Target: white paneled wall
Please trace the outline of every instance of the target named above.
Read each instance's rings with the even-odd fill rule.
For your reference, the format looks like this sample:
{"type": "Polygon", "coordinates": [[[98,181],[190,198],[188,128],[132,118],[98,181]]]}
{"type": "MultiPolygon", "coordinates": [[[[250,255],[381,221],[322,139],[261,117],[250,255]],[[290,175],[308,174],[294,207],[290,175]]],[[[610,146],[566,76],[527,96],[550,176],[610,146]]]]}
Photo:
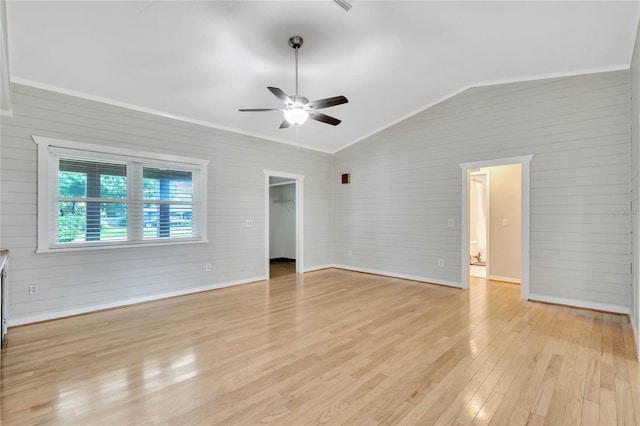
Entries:
{"type": "Polygon", "coordinates": [[[265,201],[263,169],[305,175],[305,268],[329,263],[331,255],[330,235],[331,219],[330,155],[229,132],[182,122],[20,85],[13,85],[13,117],[2,116],[1,199],[0,245],[11,250],[10,320],[13,324],[161,296],[264,278],[264,209],[265,201]],[[139,248],[47,254],[35,254],[37,227],[36,183],[37,179],[36,147],[31,138],[33,134],[76,141],[209,159],[208,181],[208,244],[139,248]],[[39,294],[29,297],[28,284],[39,284],[39,294]],[[205,272],[205,262],[213,263],[213,271],[205,272]],[[245,219],[253,219],[254,227],[245,227],[245,219]]]}
{"type": "MultiPolygon", "coordinates": [[[[629,71],[615,72],[472,88],[331,156],[230,132],[191,124],[16,84],[13,91],[14,117],[1,116],[0,246],[11,249],[10,319],[13,324],[262,278],[264,274],[264,169],[305,175],[305,269],[334,264],[454,285],[461,282],[461,163],[532,154],[531,177],[530,291],[533,298],[624,311],[631,309],[632,285],[629,186],[637,212],[640,161],[638,154],[637,111],[634,117],[634,150],[630,145],[629,100],[629,71]],[[46,254],[35,254],[37,231],[37,179],[36,146],[30,138],[35,135],[209,159],[208,208],[208,244],[46,254]],[[351,184],[340,185],[340,173],[351,173],[351,184]],[[40,285],[39,295],[28,296],[28,284],[40,285]],[[204,263],[213,263],[213,271],[205,272],[204,263]],[[245,219],[253,219],[254,227],[245,227],[245,219]]],[[[638,233],[638,216],[633,216],[634,242],[638,233]]],[[[636,303],[639,282],[634,276],[636,303]]],[[[631,74],[638,81],[635,64],[631,74]]]]}
{"type": "Polygon", "coordinates": [[[440,283],[461,283],[461,187],[459,163],[534,154],[531,166],[530,290],[532,298],[628,311],[631,297],[629,214],[629,72],[622,71],[473,88],[428,109],[336,154],[333,159],[333,263],[361,269],[413,276],[440,283]],[[340,185],[340,173],[351,173],[351,185],[340,185]],[[448,218],[454,218],[455,228],[448,227],[448,218]],[[444,259],[444,266],[439,266],[438,259],[444,259]]]}

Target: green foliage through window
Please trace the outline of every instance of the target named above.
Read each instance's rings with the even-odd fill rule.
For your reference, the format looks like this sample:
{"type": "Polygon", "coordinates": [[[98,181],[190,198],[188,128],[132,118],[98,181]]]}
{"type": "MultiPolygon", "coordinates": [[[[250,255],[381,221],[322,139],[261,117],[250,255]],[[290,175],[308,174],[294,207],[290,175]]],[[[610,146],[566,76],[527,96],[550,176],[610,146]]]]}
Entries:
{"type": "Polygon", "coordinates": [[[207,241],[206,198],[208,160],[163,153],[156,153],[105,144],[92,144],[39,136],[32,136],[38,147],[38,218],[37,253],[71,250],[186,243],[207,241]]]}
{"type": "Polygon", "coordinates": [[[138,218],[142,217],[142,224],[138,223],[143,232],[138,238],[145,240],[173,238],[191,238],[195,236],[193,225],[193,172],[189,171],[146,166],[97,161],[93,159],[69,158],[60,157],[58,161],[58,218],[57,243],[127,240],[130,235],[128,188],[128,167],[140,167],[142,172],[141,191],[143,205],[135,204],[138,212],[134,216],[138,218]]]}
{"type": "Polygon", "coordinates": [[[58,219],[58,242],[99,241],[104,240],[127,239],[127,205],[121,201],[127,199],[127,166],[122,164],[79,159],[59,158],[58,181],[59,212],[58,219]]]}

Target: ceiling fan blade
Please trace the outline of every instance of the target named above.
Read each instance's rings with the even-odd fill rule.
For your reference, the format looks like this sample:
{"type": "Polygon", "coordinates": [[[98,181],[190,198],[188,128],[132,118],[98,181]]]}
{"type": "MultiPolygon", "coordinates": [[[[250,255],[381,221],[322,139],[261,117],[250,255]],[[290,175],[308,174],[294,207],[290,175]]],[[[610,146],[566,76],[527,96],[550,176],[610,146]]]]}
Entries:
{"type": "Polygon", "coordinates": [[[341,123],[341,120],[335,118],[318,112],[313,111],[309,111],[309,118],[325,123],[336,126],[337,125],[341,123]]]}
{"type": "Polygon", "coordinates": [[[279,109],[272,109],[274,108],[268,109],[263,109],[257,108],[259,109],[239,109],[240,112],[253,112],[270,111],[279,111],[279,109]]]}
{"type": "Polygon", "coordinates": [[[314,109],[318,109],[330,107],[346,103],[348,103],[348,99],[343,96],[337,96],[335,97],[327,98],[314,101],[308,103],[304,106],[314,109]]]}
{"type": "Polygon", "coordinates": [[[272,93],[281,100],[286,103],[294,103],[293,101],[285,92],[278,88],[274,87],[267,87],[270,92],[272,93]]]}
{"type": "Polygon", "coordinates": [[[283,119],[283,121],[279,127],[279,129],[282,129],[290,127],[291,124],[285,119],[284,121],[283,119]]]}
{"type": "Polygon", "coordinates": [[[347,11],[349,11],[352,6],[350,3],[351,3],[351,0],[335,0],[336,4],[337,3],[347,11]]]}

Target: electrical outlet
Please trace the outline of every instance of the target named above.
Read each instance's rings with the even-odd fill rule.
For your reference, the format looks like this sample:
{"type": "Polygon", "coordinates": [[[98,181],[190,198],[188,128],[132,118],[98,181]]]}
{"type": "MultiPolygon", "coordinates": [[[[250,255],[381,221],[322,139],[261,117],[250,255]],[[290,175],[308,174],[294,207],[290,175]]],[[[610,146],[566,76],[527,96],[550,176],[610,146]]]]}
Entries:
{"type": "Polygon", "coordinates": [[[449,218],[448,221],[448,226],[450,227],[454,227],[454,220],[453,218],[449,218]]]}
{"type": "Polygon", "coordinates": [[[29,287],[29,294],[30,296],[38,294],[39,290],[39,286],[35,284],[30,284],[29,287]]]}
{"type": "Polygon", "coordinates": [[[438,266],[440,267],[444,267],[444,263],[445,265],[444,259],[439,259],[438,262],[438,266]]]}
{"type": "Polygon", "coordinates": [[[246,227],[252,227],[253,225],[253,220],[251,219],[247,219],[245,222],[246,227]]]}
{"type": "Polygon", "coordinates": [[[353,250],[348,250],[348,256],[352,256],[353,254],[353,250]]]}
{"type": "Polygon", "coordinates": [[[205,271],[207,272],[211,271],[212,266],[211,263],[205,263],[205,271]]]}

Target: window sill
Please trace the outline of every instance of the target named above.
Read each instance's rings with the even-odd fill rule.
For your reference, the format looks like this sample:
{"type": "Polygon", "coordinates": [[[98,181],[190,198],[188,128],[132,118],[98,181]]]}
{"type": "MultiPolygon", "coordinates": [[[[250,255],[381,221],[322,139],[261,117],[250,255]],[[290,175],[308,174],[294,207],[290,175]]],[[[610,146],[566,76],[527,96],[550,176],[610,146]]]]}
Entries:
{"type": "Polygon", "coordinates": [[[146,243],[125,244],[93,245],[86,245],[74,247],[47,248],[43,249],[38,249],[34,252],[38,254],[47,253],[56,253],[69,252],[86,251],[107,250],[120,249],[139,248],[150,247],[169,246],[173,247],[177,245],[204,244],[208,244],[208,239],[202,240],[177,241],[165,242],[158,242],[154,241],[146,243]]]}

